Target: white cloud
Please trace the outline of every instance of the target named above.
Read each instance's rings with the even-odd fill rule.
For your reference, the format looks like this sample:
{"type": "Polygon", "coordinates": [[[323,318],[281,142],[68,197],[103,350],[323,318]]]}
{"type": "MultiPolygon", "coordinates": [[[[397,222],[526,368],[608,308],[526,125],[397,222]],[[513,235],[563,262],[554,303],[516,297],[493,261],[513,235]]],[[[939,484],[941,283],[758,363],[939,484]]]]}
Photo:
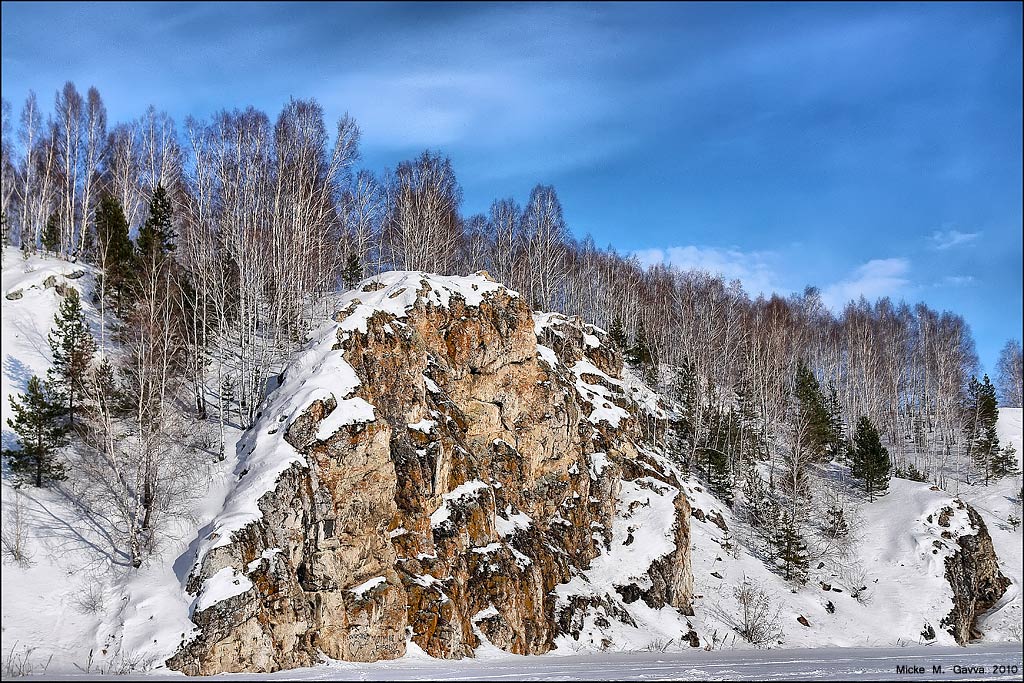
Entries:
{"type": "Polygon", "coordinates": [[[779,279],[772,264],[776,257],[775,252],[746,252],[733,248],[701,247],[691,245],[669,247],[665,249],[656,248],[640,250],[633,252],[644,266],[665,263],[673,264],[685,270],[701,270],[721,276],[727,281],[737,279],[741,281],[746,291],[754,297],[761,293],[769,296],[773,291],[785,295],[789,291],[777,284],[779,279]]]}
{"type": "Polygon", "coordinates": [[[885,296],[893,296],[902,292],[911,283],[907,277],[911,264],[906,258],[888,258],[886,259],[873,259],[858,267],[848,278],[827,286],[822,291],[822,298],[825,304],[834,311],[839,311],[848,302],[863,296],[870,301],[885,296]]]}
{"type": "Polygon", "coordinates": [[[955,246],[971,242],[980,236],[981,232],[967,233],[952,229],[948,230],[934,231],[931,237],[933,248],[940,250],[948,249],[955,246]]]}
{"type": "Polygon", "coordinates": [[[945,276],[939,285],[953,286],[956,287],[973,285],[976,281],[975,276],[965,275],[953,275],[951,276],[945,276]]]}
{"type": "MultiPolygon", "coordinates": [[[[670,263],[685,270],[692,269],[703,270],[722,277],[727,281],[739,279],[748,293],[755,298],[759,293],[789,295],[793,290],[779,285],[787,272],[791,280],[801,269],[790,258],[787,265],[780,265],[779,254],[771,251],[746,252],[735,248],[701,247],[691,245],[682,247],[652,248],[634,251],[634,254],[645,267],[660,263],[670,263]]],[[[862,296],[871,301],[881,297],[897,297],[909,295],[915,288],[909,276],[911,264],[908,258],[871,259],[854,269],[841,279],[820,288],[822,299],[826,306],[838,313],[849,301],[858,299],[862,296]]],[[[971,276],[949,276],[943,282],[957,286],[964,286],[973,283],[971,276]]]]}

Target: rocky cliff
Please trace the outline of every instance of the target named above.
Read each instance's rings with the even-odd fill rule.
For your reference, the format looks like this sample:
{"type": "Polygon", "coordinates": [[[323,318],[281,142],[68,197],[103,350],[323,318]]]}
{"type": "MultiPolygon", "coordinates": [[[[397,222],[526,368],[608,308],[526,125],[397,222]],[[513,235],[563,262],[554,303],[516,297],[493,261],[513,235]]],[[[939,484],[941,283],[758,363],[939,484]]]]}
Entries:
{"type": "Polygon", "coordinates": [[[583,630],[615,619],[629,624],[631,603],[690,612],[689,506],[671,467],[640,445],[637,407],[621,380],[621,359],[600,329],[555,314],[532,314],[523,299],[480,274],[466,278],[390,272],[370,280],[342,300],[340,310],[285,372],[244,441],[237,485],[220,515],[204,530],[186,588],[194,597],[191,619],[197,627],[167,664],[188,674],[272,671],[316,663],[320,656],[361,661],[397,658],[411,642],[435,657],[468,658],[483,641],[521,655],[546,652],[560,634],[578,638],[583,630]]]}
{"type": "Polygon", "coordinates": [[[974,508],[956,499],[952,506],[945,506],[936,517],[938,525],[950,530],[958,517],[965,518],[957,536],[949,530],[944,538],[957,540],[952,552],[944,558],[945,576],[952,590],[953,608],[941,623],[960,645],[966,645],[971,641],[982,636],[977,624],[979,617],[994,606],[1004,594],[1011,582],[1000,570],[990,535],[984,521],[974,508]]]}

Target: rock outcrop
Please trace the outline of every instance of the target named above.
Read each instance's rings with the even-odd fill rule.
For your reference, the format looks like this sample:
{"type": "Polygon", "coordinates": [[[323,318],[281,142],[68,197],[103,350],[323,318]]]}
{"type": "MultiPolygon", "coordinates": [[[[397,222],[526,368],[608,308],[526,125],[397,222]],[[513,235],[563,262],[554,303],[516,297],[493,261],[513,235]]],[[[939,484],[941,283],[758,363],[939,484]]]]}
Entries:
{"type": "MultiPolygon", "coordinates": [[[[965,511],[969,528],[975,534],[961,532],[956,540],[957,548],[945,558],[945,576],[952,589],[954,607],[941,623],[961,646],[983,636],[977,627],[977,620],[986,611],[993,607],[1007,590],[1010,580],[1001,573],[990,535],[982,518],[972,507],[958,500],[953,503],[957,510],[965,511]]],[[[954,508],[946,506],[940,513],[938,522],[940,526],[951,526],[949,521],[954,515],[954,508]]]]}
{"type": "Polygon", "coordinates": [[[220,516],[204,532],[186,588],[195,597],[191,617],[197,628],[167,664],[185,673],[263,672],[314,664],[320,655],[359,662],[400,657],[410,641],[435,657],[466,658],[484,641],[512,653],[533,654],[549,651],[558,635],[578,636],[584,625],[615,619],[630,623],[627,605],[640,599],[654,609],[668,605],[690,614],[689,506],[671,466],[642,447],[636,406],[621,383],[622,360],[601,330],[557,314],[531,314],[523,299],[482,275],[451,278],[415,273],[387,273],[344,297],[342,309],[287,371],[244,440],[238,484],[220,516]]]}

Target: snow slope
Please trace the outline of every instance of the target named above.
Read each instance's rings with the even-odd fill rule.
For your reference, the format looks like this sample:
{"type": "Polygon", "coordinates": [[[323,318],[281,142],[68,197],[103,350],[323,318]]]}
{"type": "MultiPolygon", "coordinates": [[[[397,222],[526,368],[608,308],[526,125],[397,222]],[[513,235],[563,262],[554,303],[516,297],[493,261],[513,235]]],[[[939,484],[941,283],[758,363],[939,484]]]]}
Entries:
{"type": "MultiPolygon", "coordinates": [[[[231,482],[236,459],[233,454],[222,463],[209,463],[207,491],[198,491],[190,517],[167,527],[155,554],[140,570],[132,570],[123,551],[109,536],[101,519],[95,519],[74,504],[77,497],[73,479],[40,490],[29,486],[16,489],[6,470],[2,479],[3,531],[8,537],[16,519],[22,519],[28,563],[15,563],[4,553],[1,592],[2,661],[27,659],[27,668],[40,668],[49,661],[48,674],[75,673],[82,669],[117,671],[141,669],[165,656],[193,626],[186,616],[190,601],[181,588],[183,571],[175,561],[221,505],[231,482]]],[[[101,340],[100,316],[92,302],[96,271],[87,266],[34,255],[25,261],[17,251],[7,250],[3,255],[2,289],[5,294],[21,290],[21,299],[1,299],[3,355],[2,390],[3,446],[14,446],[15,438],[7,423],[10,410],[8,396],[22,392],[32,374],[43,377],[52,360],[47,339],[61,299],[53,287],[43,285],[51,276],[58,285],[74,287],[80,291],[83,309],[94,337],[101,340]]],[[[237,440],[236,428],[228,435],[237,440]]]]}
{"type": "MultiPolygon", "coordinates": [[[[52,654],[56,671],[70,669],[70,662],[83,662],[95,644],[102,616],[90,610],[88,603],[104,597],[101,576],[104,572],[102,553],[95,553],[88,547],[95,541],[89,527],[59,491],[28,488],[15,492],[5,470],[2,488],[4,534],[19,517],[26,528],[25,549],[31,564],[24,567],[9,561],[5,551],[0,596],[4,658],[14,649],[38,648],[34,658],[44,661],[52,654]]],[[[11,414],[9,397],[23,391],[32,375],[44,377],[52,360],[47,339],[60,299],[52,287],[43,285],[48,279],[77,288],[82,296],[83,306],[95,333],[99,318],[90,303],[93,279],[87,267],[34,255],[26,260],[16,250],[6,249],[3,254],[2,289],[2,404],[0,408],[3,448],[9,448],[17,443],[7,421],[11,414]],[[84,277],[68,280],[64,275],[87,270],[84,277]],[[9,300],[6,295],[21,292],[20,299],[9,300]]]]}
{"type": "MultiPolygon", "coordinates": [[[[899,646],[919,643],[926,621],[937,633],[933,654],[953,641],[938,625],[952,605],[942,570],[943,552],[932,553],[936,530],[926,518],[952,502],[952,494],[905,480],[893,480],[887,497],[858,506],[859,561],[868,587],[866,602],[852,598],[850,569],[831,561],[812,571],[811,581],[799,591],[766,567],[759,554],[759,542],[727,506],[709,494],[697,479],[680,476],[686,495],[699,515],[691,520],[696,615],[687,618],[671,608],[655,610],[638,601],[626,606],[636,628],[612,619],[608,627],[592,613],[579,642],[562,636],[554,653],[527,661],[483,648],[484,662],[437,662],[412,649],[402,661],[373,665],[338,663],[287,675],[299,677],[487,677],[491,675],[592,677],[663,676],[745,678],[752,663],[769,658],[780,673],[891,677],[888,657],[927,657],[899,646]],[[740,611],[731,591],[745,579],[758,583],[778,606],[783,648],[877,647],[901,649],[851,653],[849,668],[835,669],[835,650],[827,651],[832,664],[819,666],[814,654],[795,650],[789,655],[718,651],[751,649],[732,629],[740,611]],[[692,628],[713,652],[693,651],[679,639],[692,628]],[[633,655],[590,652],[606,647],[610,651],[667,650],[633,655]],[[728,532],[711,521],[720,516],[728,532]]],[[[356,329],[377,310],[386,309],[402,317],[420,294],[436,305],[446,305],[455,293],[472,305],[498,286],[479,278],[443,278],[415,273],[389,273],[375,279],[381,286],[371,292],[353,291],[341,298],[338,307],[355,311],[341,323],[328,321],[296,355],[282,387],[267,398],[257,425],[243,436],[234,430],[226,461],[208,463],[209,488],[194,504],[190,518],[169,529],[156,556],[136,572],[103,533],[102,521],[88,519],[74,506],[71,486],[15,491],[5,472],[2,493],[5,532],[20,505],[31,563],[23,567],[4,559],[2,579],[2,657],[28,657],[37,668],[50,659],[49,674],[143,669],[160,664],[192,630],[189,612],[238,588],[229,576],[195,597],[182,588],[199,554],[259,514],[254,502],[299,455],[279,438],[287,422],[320,397],[345,402],[359,380],[332,347],[339,330],[356,329]],[[237,488],[238,474],[247,468],[249,488],[237,488]]],[[[60,300],[46,278],[78,288],[95,335],[99,332],[99,315],[90,301],[95,274],[86,266],[8,252],[3,255],[3,293],[21,290],[21,299],[3,301],[3,443],[11,446],[14,437],[6,426],[9,395],[23,390],[31,374],[45,375],[50,359],[46,336],[60,300]]],[[[963,660],[992,664],[980,654],[1019,652],[1021,608],[1021,532],[1007,524],[1020,477],[988,486],[960,486],[960,495],[985,517],[1004,573],[1013,581],[1005,597],[981,622],[985,642],[963,651],[963,660]],[[1007,649],[989,643],[1016,642],[1007,649]]],[[[642,516],[670,515],[671,491],[653,481],[630,483],[614,530],[612,547],[587,572],[588,585],[610,588],[612,573],[626,571],[641,553],[656,553],[667,535],[667,524],[644,523],[651,536],[626,545],[631,501],[642,516]]],[[[1000,410],[999,439],[1023,452],[1021,409],[1000,410]]],[[[628,372],[621,385],[641,404],[658,411],[658,397],[628,372]]],[[[374,420],[373,406],[352,403],[337,419],[374,420]]],[[[603,387],[582,382],[594,369],[580,367],[578,391],[599,394],[603,387]]],[[[593,419],[614,419],[618,413],[611,409],[593,419]]],[[[596,471],[603,463],[596,453],[590,468],[596,471]]]]}

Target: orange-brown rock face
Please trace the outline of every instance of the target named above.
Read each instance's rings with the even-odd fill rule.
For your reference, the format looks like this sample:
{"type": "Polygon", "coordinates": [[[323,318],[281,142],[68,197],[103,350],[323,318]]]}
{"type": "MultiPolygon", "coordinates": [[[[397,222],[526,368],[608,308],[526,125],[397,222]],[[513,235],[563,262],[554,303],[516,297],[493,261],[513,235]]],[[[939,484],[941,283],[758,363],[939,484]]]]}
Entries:
{"type": "Polygon", "coordinates": [[[563,316],[531,314],[522,298],[483,278],[443,278],[415,273],[387,273],[346,298],[327,339],[290,368],[253,429],[251,464],[240,481],[248,487],[234,497],[203,542],[186,589],[197,597],[192,616],[199,632],[168,663],[187,674],[270,671],[315,663],[320,652],[337,659],[367,661],[400,657],[410,641],[435,657],[467,658],[483,640],[515,654],[543,654],[559,634],[575,634],[592,609],[630,620],[622,605],[639,599],[654,607],[670,605],[690,613],[689,507],[670,468],[640,447],[635,406],[620,385],[621,360],[601,331],[563,316]]]}
{"type": "MultiPolygon", "coordinates": [[[[977,618],[1001,599],[1011,582],[1000,570],[990,535],[982,518],[974,508],[956,499],[955,506],[966,511],[970,529],[975,530],[976,534],[961,534],[956,540],[958,546],[955,552],[945,558],[945,576],[952,589],[953,608],[941,623],[960,645],[966,645],[982,635],[977,626],[977,618]]],[[[947,507],[940,511],[938,525],[949,526],[948,519],[954,514],[953,507],[947,507]]]]}

